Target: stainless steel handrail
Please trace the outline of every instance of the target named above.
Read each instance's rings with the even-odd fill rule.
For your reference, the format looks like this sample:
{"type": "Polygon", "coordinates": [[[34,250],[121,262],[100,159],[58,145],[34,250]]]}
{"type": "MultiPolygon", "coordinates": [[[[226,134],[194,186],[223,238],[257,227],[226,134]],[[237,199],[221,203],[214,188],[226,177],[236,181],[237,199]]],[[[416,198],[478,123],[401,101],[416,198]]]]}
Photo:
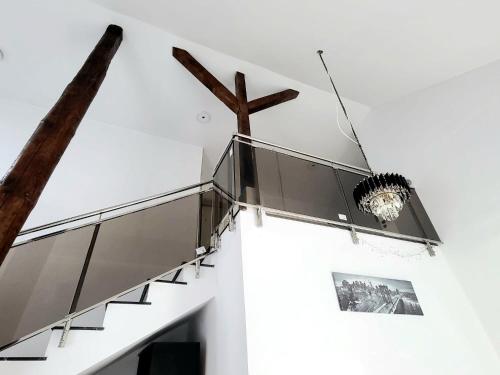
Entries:
{"type": "MultiPolygon", "coordinates": [[[[238,141],[237,137],[249,140],[257,143],[262,145],[266,145],[271,147],[276,148],[282,151],[286,151],[285,154],[294,153],[292,154],[303,156],[321,161],[329,165],[342,168],[346,168],[357,171],[365,175],[371,175],[370,170],[349,164],[328,159],[315,155],[307,153],[283,146],[266,141],[242,134],[237,133],[232,136],[231,142],[235,140],[238,141]]],[[[264,148],[276,151],[268,147],[262,147],[258,145],[252,143],[251,146],[256,147],[264,148]]]]}
{"type": "MultiPolygon", "coordinates": [[[[20,231],[18,237],[33,233],[39,231],[48,229],[73,222],[82,220],[132,206],[144,203],[171,195],[180,193],[185,191],[212,184],[214,181],[206,181],[201,183],[191,185],[181,188],[136,200],[112,206],[67,218],[56,221],[46,224],[30,228],[20,231]]],[[[269,142],[242,134],[238,133],[234,133],[219,160],[214,170],[215,175],[230,147],[237,138],[242,138],[250,140],[260,144],[280,149],[281,150],[291,152],[295,154],[319,160],[335,166],[345,167],[365,174],[369,173],[370,170],[331,160],[303,152],[269,142]]],[[[252,144],[253,147],[259,147],[258,145],[252,144]]],[[[133,210],[126,213],[134,212],[133,210]]]]}
{"type": "MultiPolygon", "coordinates": [[[[177,189],[140,199],[116,205],[90,212],[42,225],[24,230],[22,230],[17,237],[48,229],[73,222],[101,215],[121,209],[133,206],[169,196],[198,188],[202,188],[208,186],[212,187],[212,181],[207,181],[177,189]]],[[[125,214],[134,212],[136,210],[126,211],[125,214]]],[[[81,226],[90,225],[87,223],[81,226]]]]}

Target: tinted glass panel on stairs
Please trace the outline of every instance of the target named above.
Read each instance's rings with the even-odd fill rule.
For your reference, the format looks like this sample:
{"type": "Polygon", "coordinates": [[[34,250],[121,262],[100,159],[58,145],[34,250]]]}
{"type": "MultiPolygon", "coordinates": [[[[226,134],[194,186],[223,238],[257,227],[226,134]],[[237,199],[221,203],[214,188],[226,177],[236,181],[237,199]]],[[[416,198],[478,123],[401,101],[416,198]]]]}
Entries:
{"type": "Polygon", "coordinates": [[[179,266],[184,262],[194,259],[198,240],[199,210],[200,199],[198,193],[174,201],[105,221],[101,225],[100,229],[78,303],[77,311],[93,305],[149,279],[159,275],[179,266]]]}
{"type": "Polygon", "coordinates": [[[64,318],[70,309],[81,272],[94,230],[94,226],[88,226],[79,229],[48,237],[21,245],[12,248],[0,269],[0,347],[10,343],[26,335],[64,318]]]}
{"type": "Polygon", "coordinates": [[[223,157],[223,158],[213,176],[214,185],[223,191],[231,197],[234,197],[234,169],[233,150],[233,146],[231,145],[226,152],[223,157]]]}
{"type": "Polygon", "coordinates": [[[201,206],[200,208],[199,229],[200,227],[199,236],[199,241],[198,246],[205,246],[206,249],[209,249],[210,245],[210,241],[212,232],[213,210],[212,208],[214,203],[214,192],[215,191],[211,190],[200,194],[200,202],[201,206]]]}

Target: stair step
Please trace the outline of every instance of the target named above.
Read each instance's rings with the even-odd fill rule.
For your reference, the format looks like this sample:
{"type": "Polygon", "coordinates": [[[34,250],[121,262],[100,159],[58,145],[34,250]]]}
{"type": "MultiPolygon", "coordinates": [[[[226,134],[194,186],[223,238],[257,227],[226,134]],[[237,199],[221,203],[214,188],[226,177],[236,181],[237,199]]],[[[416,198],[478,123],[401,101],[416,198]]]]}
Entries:
{"type": "Polygon", "coordinates": [[[110,301],[112,302],[108,302],[108,304],[119,304],[136,305],[149,305],[153,304],[150,302],[132,301],[110,301]]]}
{"type": "Polygon", "coordinates": [[[6,349],[0,351],[0,360],[5,361],[20,361],[47,360],[46,352],[51,336],[52,330],[49,329],[30,338],[19,342],[12,345],[6,349]]]}
{"type": "Polygon", "coordinates": [[[188,285],[188,283],[183,281],[176,281],[160,279],[158,280],[154,281],[160,283],[177,284],[184,285],[188,285]]]}
{"type": "Polygon", "coordinates": [[[135,345],[169,325],[174,324],[200,308],[211,300],[215,294],[216,276],[210,267],[202,267],[200,280],[195,278],[195,267],[188,267],[177,275],[176,283],[179,287],[170,282],[175,275],[171,275],[171,280],[163,280],[150,284],[148,288],[138,288],[140,292],[134,291],[104,306],[89,311],[73,320],[71,329],[64,347],[58,347],[62,333],[62,329],[49,330],[10,347],[0,352],[0,373],[51,375],[55,373],[79,373],[96,369],[111,358],[122,354],[135,345]],[[151,304],[149,308],[135,307],[131,306],[151,304]],[[30,362],[36,360],[45,360],[40,363],[30,362]],[[188,289],[183,286],[189,282],[188,289]]]}
{"type": "Polygon", "coordinates": [[[122,303],[123,302],[146,302],[148,294],[149,287],[147,284],[146,286],[138,288],[120,297],[113,301],[113,303],[116,302],[122,303]]]}
{"type": "Polygon", "coordinates": [[[71,327],[72,330],[77,329],[91,329],[93,328],[98,330],[103,328],[103,324],[106,312],[106,306],[100,306],[96,308],[78,316],[72,320],[71,327]]]}

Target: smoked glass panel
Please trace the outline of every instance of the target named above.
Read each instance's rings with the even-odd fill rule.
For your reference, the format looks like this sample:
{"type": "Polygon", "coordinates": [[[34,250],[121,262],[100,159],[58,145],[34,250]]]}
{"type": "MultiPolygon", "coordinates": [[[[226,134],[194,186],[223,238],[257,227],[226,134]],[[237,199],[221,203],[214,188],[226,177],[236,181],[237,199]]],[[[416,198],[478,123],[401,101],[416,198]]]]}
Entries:
{"type": "Polygon", "coordinates": [[[259,192],[260,194],[260,200],[263,206],[280,210],[284,210],[285,208],[280,172],[280,168],[278,162],[278,153],[274,151],[263,149],[255,149],[255,156],[257,171],[259,192]]]}
{"type": "Polygon", "coordinates": [[[93,305],[149,279],[166,272],[194,258],[198,240],[199,210],[199,194],[190,196],[103,222],[101,225],[77,307],[80,310],[93,305]]]}
{"type": "Polygon", "coordinates": [[[215,230],[231,207],[231,202],[226,198],[224,194],[214,191],[214,195],[213,218],[213,230],[215,230]]]}
{"type": "Polygon", "coordinates": [[[439,235],[437,233],[418,195],[414,189],[412,189],[412,195],[410,201],[411,206],[415,215],[420,223],[421,227],[425,234],[425,238],[433,240],[440,241],[439,235]]]}
{"type": "Polygon", "coordinates": [[[285,211],[336,221],[343,221],[348,222],[348,209],[346,204],[334,169],[329,166],[283,154],[278,154],[279,172],[283,194],[285,211]]]}
{"type": "Polygon", "coordinates": [[[0,268],[0,347],[64,318],[69,312],[94,230],[94,225],[81,228],[38,240],[12,248],[0,268]]]}
{"type": "Polygon", "coordinates": [[[200,214],[201,212],[200,221],[199,246],[204,246],[208,250],[210,247],[210,241],[212,230],[212,218],[214,199],[214,191],[213,190],[202,193],[200,196],[201,201],[201,205],[200,214]]]}
{"type": "Polygon", "coordinates": [[[254,148],[246,144],[236,143],[235,149],[237,169],[236,170],[236,179],[239,193],[238,200],[245,203],[254,204],[261,204],[266,207],[282,210],[284,210],[284,205],[278,161],[278,153],[274,151],[261,148],[254,148]],[[243,174],[251,174],[249,179],[243,174]]]}
{"type": "Polygon", "coordinates": [[[238,201],[251,204],[260,204],[257,169],[256,153],[260,153],[260,150],[244,143],[235,142],[234,146],[234,150],[236,165],[235,171],[236,189],[236,197],[238,201]]]}
{"type": "Polygon", "coordinates": [[[426,237],[422,227],[418,219],[412,206],[412,202],[416,196],[416,194],[413,189],[412,195],[410,199],[404,206],[398,217],[395,221],[387,223],[383,222],[382,225],[383,229],[392,232],[412,236],[423,238],[426,237]]]}
{"type": "Polygon", "coordinates": [[[370,228],[381,230],[382,228],[381,224],[375,216],[363,213],[357,207],[354,200],[353,193],[354,188],[365,176],[363,175],[339,169],[338,168],[337,172],[342,185],[349,210],[353,224],[370,228]]]}
{"type": "Polygon", "coordinates": [[[234,170],[233,149],[232,145],[227,151],[213,177],[214,183],[218,188],[222,190],[231,197],[235,197],[234,188],[234,170]]]}

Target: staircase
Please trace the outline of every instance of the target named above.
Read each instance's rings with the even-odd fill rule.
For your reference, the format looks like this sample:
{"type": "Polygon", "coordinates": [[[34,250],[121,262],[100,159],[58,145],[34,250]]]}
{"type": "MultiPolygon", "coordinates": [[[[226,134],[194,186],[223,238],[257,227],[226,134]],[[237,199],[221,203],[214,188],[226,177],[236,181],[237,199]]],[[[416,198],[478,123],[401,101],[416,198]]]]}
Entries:
{"type": "Polygon", "coordinates": [[[210,183],[192,186],[172,192],[109,208],[22,232],[0,269],[0,300],[12,302],[2,306],[0,342],[0,374],[67,374],[92,372],[141,343],[148,338],[197,310],[216,295],[214,264],[220,234],[230,222],[229,205],[221,203],[224,199],[210,183]]]}
{"type": "MultiPolygon", "coordinates": [[[[359,242],[357,231],[426,244],[430,255],[435,255],[431,245],[439,244],[440,240],[416,193],[412,190],[412,197],[396,222],[386,223],[357,212],[351,191],[367,172],[362,169],[329,161],[242,135],[234,135],[216,167],[212,181],[63,220],[21,232],[0,268],[0,373],[15,374],[67,374],[92,372],[159,331],[198,309],[214,297],[215,285],[213,268],[222,233],[235,227],[235,218],[239,209],[255,209],[257,223],[262,222],[262,213],[290,219],[337,227],[349,231],[354,243],[359,242]]],[[[221,251],[219,258],[220,270],[224,269],[224,258],[221,251]]],[[[225,295],[235,299],[241,294],[232,292],[225,295]]],[[[238,274],[229,284],[242,277],[238,274]]]]}
{"type": "Polygon", "coordinates": [[[91,373],[129,350],[151,336],[196,311],[213,298],[215,293],[215,275],[212,262],[213,254],[204,259],[197,279],[195,266],[190,265],[184,266],[175,283],[171,279],[178,273],[173,273],[150,284],[147,289],[147,296],[141,300],[145,287],[139,289],[140,293],[132,293],[110,302],[103,308],[98,308],[85,314],[81,320],[88,320],[85,328],[74,319],[76,325],[71,329],[63,347],[59,347],[63,329],[53,329],[47,333],[42,333],[43,338],[27,339],[25,345],[19,344],[3,351],[2,355],[19,359],[0,363],[0,374],[66,374],[91,373]],[[42,361],[30,360],[21,356],[29,354],[45,359],[42,361]],[[28,352],[28,350],[37,350],[37,352],[28,352]]]}

